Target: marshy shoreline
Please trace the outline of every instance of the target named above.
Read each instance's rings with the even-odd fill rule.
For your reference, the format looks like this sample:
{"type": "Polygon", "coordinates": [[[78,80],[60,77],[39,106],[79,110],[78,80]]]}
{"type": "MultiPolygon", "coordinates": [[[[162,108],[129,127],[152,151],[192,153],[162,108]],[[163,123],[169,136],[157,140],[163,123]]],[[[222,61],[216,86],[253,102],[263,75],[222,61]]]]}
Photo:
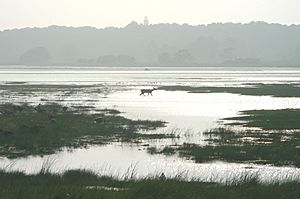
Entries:
{"type": "MultiPolygon", "coordinates": [[[[2,103],[0,107],[0,156],[12,163],[11,168],[0,168],[0,193],[6,198],[131,198],[268,198],[298,198],[300,189],[299,174],[300,159],[299,109],[298,105],[299,83],[252,83],[235,86],[187,86],[152,84],[159,89],[152,96],[139,97],[139,88],[144,87],[145,83],[139,84],[135,82],[129,85],[110,85],[98,82],[90,85],[62,84],[31,84],[25,81],[13,81],[0,85],[2,103]],[[33,157],[47,157],[65,150],[84,151],[97,146],[111,146],[111,143],[126,143],[129,147],[119,146],[119,151],[126,150],[127,156],[138,155],[145,156],[145,159],[158,156],[157,162],[163,162],[158,168],[167,166],[166,162],[172,160],[166,169],[181,167],[181,171],[174,169],[172,175],[165,173],[167,177],[162,177],[163,169],[146,176],[135,178],[136,171],[118,173],[124,178],[117,178],[109,173],[99,173],[88,167],[71,168],[58,173],[48,168],[34,173],[25,171],[20,164],[33,157]],[[242,96],[241,100],[262,97],[267,101],[278,100],[278,104],[289,100],[293,103],[282,104],[283,108],[271,109],[241,109],[237,113],[218,116],[218,125],[200,132],[182,128],[180,134],[170,126],[176,122],[154,115],[158,105],[165,100],[175,108],[183,102],[176,100],[178,93],[180,98],[191,98],[193,104],[207,102],[201,100],[208,95],[215,98],[225,93],[229,101],[233,95],[235,100],[242,96]],[[213,166],[214,161],[221,161],[226,164],[236,163],[245,165],[239,177],[229,180],[225,176],[218,176],[218,183],[212,175],[220,175],[211,171],[211,181],[191,176],[187,177],[183,176],[185,166],[193,164],[195,170],[201,170],[203,165],[210,162],[213,166]],[[265,182],[257,171],[262,172],[255,166],[266,166],[264,172],[268,172],[268,166],[276,168],[292,168],[291,173],[269,174],[271,178],[265,182]],[[149,112],[145,117],[136,117],[126,114],[136,107],[140,108],[136,111],[142,116],[149,112]],[[19,167],[14,167],[13,162],[21,159],[19,167]],[[121,106],[134,105],[126,109],[121,106]]],[[[126,165],[120,152],[116,164],[126,165]]],[[[141,167],[139,172],[143,169],[156,166],[154,162],[142,162],[150,167],[141,167]]],[[[200,109],[183,106],[182,109],[190,108],[186,113],[194,108],[194,115],[200,109]]],[[[94,156],[93,159],[101,159],[103,156],[94,156]]],[[[117,155],[109,152],[105,156],[117,155]]],[[[192,76],[190,81],[197,81],[192,76]]],[[[183,119],[188,122],[189,116],[183,119]]],[[[171,106],[166,106],[169,112],[171,106]]],[[[215,77],[214,81],[221,80],[215,77]]],[[[217,100],[215,104],[221,103],[217,100]]],[[[69,154],[65,152],[60,155],[69,154]]]]}
{"type": "Polygon", "coordinates": [[[117,179],[110,176],[99,176],[95,173],[85,170],[70,170],[62,174],[56,174],[50,173],[45,169],[36,174],[26,175],[21,172],[10,172],[0,171],[0,193],[2,198],[21,198],[25,199],[46,198],[91,198],[138,198],[152,199],[165,198],[189,198],[191,199],[200,197],[205,199],[218,198],[256,198],[260,199],[269,198],[284,198],[295,199],[299,197],[300,193],[300,183],[296,181],[286,182],[274,182],[266,184],[260,183],[254,175],[247,175],[243,176],[238,179],[221,184],[212,182],[186,181],[182,181],[179,173],[178,178],[167,179],[160,174],[139,180],[134,179],[134,171],[130,172],[123,176],[123,180],[117,179]]]}

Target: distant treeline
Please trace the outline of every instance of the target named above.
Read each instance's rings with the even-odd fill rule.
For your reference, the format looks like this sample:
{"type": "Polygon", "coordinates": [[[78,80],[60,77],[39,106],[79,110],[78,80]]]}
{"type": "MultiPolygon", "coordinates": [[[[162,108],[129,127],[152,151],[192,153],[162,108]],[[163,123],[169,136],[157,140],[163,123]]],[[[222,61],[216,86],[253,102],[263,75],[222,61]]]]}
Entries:
{"type": "Polygon", "coordinates": [[[153,66],[300,66],[300,25],[290,25],[270,24],[263,22],[252,22],[247,24],[217,23],[206,25],[193,26],[185,24],[181,25],[175,24],[158,24],[146,26],[133,22],[123,28],[112,27],[101,29],[86,27],[73,28],[73,27],[52,26],[44,28],[28,28],[0,31],[0,64],[45,65],[90,65],[109,66],[113,65],[126,66],[142,65],[153,66]]]}

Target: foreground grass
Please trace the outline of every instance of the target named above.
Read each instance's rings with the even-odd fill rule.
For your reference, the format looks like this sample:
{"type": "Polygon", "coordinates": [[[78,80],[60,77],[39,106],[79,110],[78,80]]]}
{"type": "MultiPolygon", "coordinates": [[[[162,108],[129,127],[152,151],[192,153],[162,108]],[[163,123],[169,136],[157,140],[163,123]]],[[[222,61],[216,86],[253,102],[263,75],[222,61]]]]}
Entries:
{"type": "Polygon", "coordinates": [[[202,87],[180,86],[163,86],[159,87],[159,89],[169,91],[187,91],[191,93],[229,93],[245,95],[262,96],[286,97],[300,97],[300,86],[297,84],[246,84],[247,87],[202,87]]]}
{"type": "Polygon", "coordinates": [[[119,199],[172,199],[194,199],[198,198],[207,199],[225,198],[236,199],[263,199],[268,198],[277,199],[281,198],[294,199],[299,198],[300,192],[300,182],[295,182],[264,184],[259,183],[256,178],[245,178],[226,184],[209,183],[193,181],[189,182],[185,182],[178,179],[163,179],[156,177],[146,179],[136,180],[131,178],[124,180],[117,180],[110,177],[100,177],[88,171],[70,170],[61,175],[51,174],[47,172],[42,172],[35,175],[28,175],[18,172],[8,173],[0,170],[0,192],[1,198],[6,199],[20,198],[25,199],[61,199],[70,198],[75,199],[79,198],[92,199],[106,198],[119,199]]]}
{"type": "Polygon", "coordinates": [[[239,116],[228,118],[223,119],[226,120],[232,120],[236,122],[227,123],[229,124],[227,125],[241,125],[247,127],[257,127],[266,130],[289,130],[300,129],[300,109],[281,109],[279,110],[259,110],[241,111],[239,116]]]}
{"type": "Polygon", "coordinates": [[[118,111],[105,109],[93,114],[85,112],[86,108],[82,106],[78,107],[63,107],[57,104],[48,104],[40,106],[39,108],[27,105],[2,104],[0,107],[0,156],[4,156],[12,158],[21,156],[32,155],[41,155],[54,153],[62,147],[70,147],[74,148],[87,146],[89,144],[103,144],[112,141],[137,141],[141,139],[172,137],[174,135],[158,135],[140,134],[136,132],[141,129],[154,129],[165,125],[163,121],[131,120],[120,116],[118,111]]]}

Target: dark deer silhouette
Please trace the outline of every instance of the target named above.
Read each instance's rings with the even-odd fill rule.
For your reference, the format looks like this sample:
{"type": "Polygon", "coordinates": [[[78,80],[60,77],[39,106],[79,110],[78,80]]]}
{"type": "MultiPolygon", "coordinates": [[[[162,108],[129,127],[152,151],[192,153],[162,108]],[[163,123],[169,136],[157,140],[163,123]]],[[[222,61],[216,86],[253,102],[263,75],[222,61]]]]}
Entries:
{"type": "Polygon", "coordinates": [[[140,95],[144,95],[146,92],[149,96],[150,93],[152,96],[152,92],[155,90],[158,90],[155,88],[151,89],[143,89],[139,90],[141,91],[140,95]]]}

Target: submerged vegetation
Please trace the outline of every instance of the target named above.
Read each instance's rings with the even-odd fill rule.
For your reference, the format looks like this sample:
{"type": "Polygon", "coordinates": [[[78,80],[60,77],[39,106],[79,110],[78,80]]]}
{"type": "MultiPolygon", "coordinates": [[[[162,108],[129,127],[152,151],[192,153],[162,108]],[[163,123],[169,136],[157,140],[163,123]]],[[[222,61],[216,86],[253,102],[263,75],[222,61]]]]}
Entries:
{"type": "Polygon", "coordinates": [[[190,93],[228,93],[245,95],[262,96],[286,97],[300,97],[300,85],[298,84],[244,84],[243,87],[211,87],[207,86],[202,87],[182,86],[163,86],[159,87],[159,89],[169,91],[187,91],[190,93]]]}
{"type": "Polygon", "coordinates": [[[153,129],[165,126],[165,123],[161,121],[137,120],[131,120],[120,116],[118,111],[108,109],[98,110],[94,113],[87,112],[88,107],[80,106],[67,107],[56,104],[51,104],[39,105],[35,107],[25,104],[20,105],[10,104],[2,104],[0,107],[0,156],[5,156],[10,158],[29,155],[39,155],[50,154],[64,147],[69,147],[74,148],[81,147],[85,147],[90,144],[103,144],[112,141],[136,141],[144,139],[172,137],[175,135],[149,134],[145,134],[137,133],[141,129],[153,129]]]}
{"type": "Polygon", "coordinates": [[[43,198],[48,199],[65,198],[80,199],[78,198],[92,199],[97,198],[122,199],[126,198],[131,199],[184,199],[182,198],[193,199],[199,198],[208,199],[220,198],[241,199],[253,199],[251,198],[263,199],[267,198],[290,199],[298,198],[300,194],[300,183],[295,181],[282,183],[275,182],[268,184],[261,184],[258,179],[254,176],[245,177],[225,184],[221,184],[209,182],[204,182],[192,181],[188,182],[182,181],[178,178],[168,179],[162,178],[158,175],[151,178],[136,180],[130,177],[123,180],[118,180],[111,177],[103,176],[98,176],[92,172],[80,170],[70,170],[62,174],[52,174],[46,171],[35,174],[29,175],[19,172],[10,172],[0,171],[0,192],[1,198],[9,198],[38,199],[43,198]]]}

